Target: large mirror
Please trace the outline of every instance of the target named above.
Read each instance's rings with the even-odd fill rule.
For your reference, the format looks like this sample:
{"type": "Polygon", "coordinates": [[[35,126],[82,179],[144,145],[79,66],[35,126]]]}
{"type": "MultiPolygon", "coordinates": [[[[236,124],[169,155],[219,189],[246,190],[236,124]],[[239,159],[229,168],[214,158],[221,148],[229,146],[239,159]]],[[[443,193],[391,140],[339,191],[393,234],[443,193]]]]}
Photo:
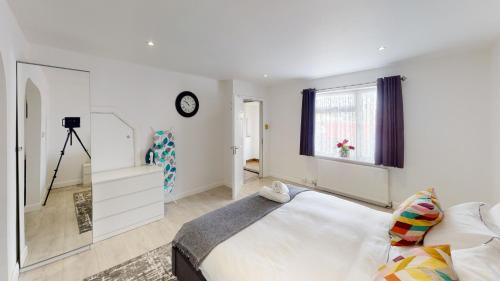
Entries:
{"type": "Polygon", "coordinates": [[[90,72],[77,70],[19,62],[17,66],[18,142],[18,189],[20,210],[19,219],[19,249],[22,267],[26,268],[70,252],[84,249],[92,243],[92,195],[90,157],[91,126],[90,103],[90,72]]]}

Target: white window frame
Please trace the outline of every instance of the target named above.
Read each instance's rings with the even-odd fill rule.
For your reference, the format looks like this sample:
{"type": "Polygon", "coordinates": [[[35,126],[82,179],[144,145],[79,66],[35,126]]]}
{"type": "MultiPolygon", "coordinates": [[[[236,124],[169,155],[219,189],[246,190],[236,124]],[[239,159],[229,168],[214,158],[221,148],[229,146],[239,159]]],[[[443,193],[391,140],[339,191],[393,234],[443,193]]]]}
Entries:
{"type": "MultiPolygon", "coordinates": [[[[348,159],[340,157],[333,156],[327,155],[317,155],[315,150],[315,158],[335,161],[355,164],[367,166],[380,167],[373,162],[366,161],[355,159],[348,159]]],[[[330,94],[340,94],[348,92],[354,92],[366,89],[374,89],[376,92],[376,82],[371,84],[354,87],[347,87],[335,90],[325,90],[323,91],[319,90],[315,95],[330,94]]],[[[356,108],[355,113],[356,117],[356,121],[358,121],[358,115],[361,110],[360,94],[355,94],[356,104],[356,108]]],[[[361,129],[361,122],[356,122],[356,132],[359,132],[361,129]]],[[[360,143],[356,139],[356,144],[360,143]]],[[[357,147],[356,146],[355,152],[356,151],[357,147]]],[[[358,137],[358,134],[355,135],[358,137]]]]}

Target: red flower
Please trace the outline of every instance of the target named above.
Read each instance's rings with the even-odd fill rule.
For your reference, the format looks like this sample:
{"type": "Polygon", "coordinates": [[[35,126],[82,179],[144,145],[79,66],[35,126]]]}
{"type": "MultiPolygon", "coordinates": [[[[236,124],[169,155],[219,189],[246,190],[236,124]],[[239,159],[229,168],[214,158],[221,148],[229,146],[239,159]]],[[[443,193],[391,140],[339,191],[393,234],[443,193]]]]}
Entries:
{"type": "Polygon", "coordinates": [[[353,146],[349,146],[350,151],[351,150],[354,150],[356,148],[353,146]]]}
{"type": "Polygon", "coordinates": [[[344,145],[343,144],[339,142],[337,145],[338,148],[340,148],[344,145]]]}
{"type": "Polygon", "coordinates": [[[348,142],[347,138],[346,140],[345,138],[343,141],[343,144],[347,144],[348,142]]]}

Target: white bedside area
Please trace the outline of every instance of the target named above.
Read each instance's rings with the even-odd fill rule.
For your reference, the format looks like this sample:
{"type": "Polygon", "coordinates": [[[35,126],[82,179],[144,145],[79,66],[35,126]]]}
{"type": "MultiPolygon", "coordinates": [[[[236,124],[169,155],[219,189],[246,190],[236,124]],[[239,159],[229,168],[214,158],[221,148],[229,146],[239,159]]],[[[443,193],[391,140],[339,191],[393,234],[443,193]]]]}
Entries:
{"type": "Polygon", "coordinates": [[[161,167],[151,166],[139,166],[136,167],[93,173],[92,177],[93,189],[93,241],[96,242],[133,229],[160,219],[164,217],[163,182],[163,173],[161,167]]]}

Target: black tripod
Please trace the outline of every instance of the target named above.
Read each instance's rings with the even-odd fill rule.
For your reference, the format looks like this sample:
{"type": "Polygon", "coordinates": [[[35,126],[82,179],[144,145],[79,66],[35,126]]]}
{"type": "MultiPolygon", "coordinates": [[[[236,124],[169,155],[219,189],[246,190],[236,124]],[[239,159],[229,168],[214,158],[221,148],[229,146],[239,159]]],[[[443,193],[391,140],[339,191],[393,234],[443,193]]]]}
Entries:
{"type": "Polygon", "coordinates": [[[64,145],[62,151],[61,149],[61,154],[58,162],[56,168],[55,168],[53,177],[49,188],[46,197],[44,201],[43,206],[45,206],[55,180],[56,179],[58,170],[62,160],[63,155],[64,157],[66,147],[68,143],[68,139],[70,142],[70,146],[72,146],[72,138],[73,134],[75,135],[78,141],[82,147],[89,158],[90,159],[91,157],[89,153],[83,144],[77,133],[74,129],[73,127],[69,127],[67,137],[64,145]]]}

